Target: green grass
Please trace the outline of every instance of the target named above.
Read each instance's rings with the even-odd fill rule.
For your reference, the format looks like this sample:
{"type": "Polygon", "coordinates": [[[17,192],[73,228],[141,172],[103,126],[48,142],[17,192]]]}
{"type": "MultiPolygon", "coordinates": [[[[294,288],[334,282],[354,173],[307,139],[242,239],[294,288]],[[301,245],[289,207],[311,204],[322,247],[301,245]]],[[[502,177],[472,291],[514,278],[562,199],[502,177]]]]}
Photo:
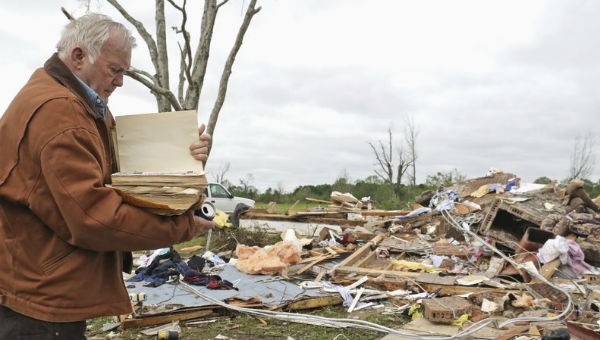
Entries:
{"type": "MultiPolygon", "coordinates": [[[[356,340],[373,339],[381,339],[386,333],[354,328],[336,328],[264,318],[258,318],[245,314],[234,313],[226,317],[218,317],[215,322],[203,323],[196,325],[184,326],[185,321],[180,323],[182,330],[178,339],[200,340],[205,339],[214,339],[219,335],[228,337],[232,339],[286,339],[290,337],[296,339],[312,339],[317,340],[344,339],[356,340]]],[[[344,319],[348,318],[364,320],[392,328],[398,328],[410,319],[400,315],[383,315],[380,310],[362,311],[358,313],[348,314],[345,307],[341,305],[301,312],[308,316],[312,315],[324,317],[344,319]]],[[[126,340],[151,338],[140,334],[140,328],[120,333],[120,339],[126,340]]],[[[199,320],[210,320],[209,318],[199,320]]],[[[88,337],[93,334],[89,332],[88,337]]]]}
{"type": "MultiPolygon", "coordinates": [[[[179,323],[182,329],[179,339],[189,340],[214,339],[219,335],[226,336],[232,339],[286,339],[290,337],[294,339],[347,339],[381,339],[385,333],[354,328],[335,328],[271,319],[258,319],[252,316],[228,311],[226,317],[219,317],[217,322],[205,323],[194,326],[185,327],[183,322],[179,323]]],[[[264,230],[250,231],[243,229],[226,228],[214,230],[211,241],[211,250],[216,252],[224,250],[233,250],[238,243],[250,246],[263,246],[273,244],[281,240],[280,235],[270,234],[264,230]]],[[[316,315],[331,318],[357,318],[396,329],[407,321],[405,317],[398,315],[383,315],[380,310],[367,310],[348,314],[345,307],[340,305],[298,312],[307,315],[316,315]]],[[[104,339],[108,332],[102,332],[102,326],[106,323],[112,323],[116,322],[115,318],[99,318],[88,321],[87,339],[104,339]]],[[[129,340],[138,339],[155,339],[140,333],[141,329],[132,329],[120,332],[117,339],[129,340]]],[[[196,245],[205,245],[207,237],[201,236],[190,241],[174,245],[175,250],[196,245]]],[[[280,205],[287,210],[292,205],[280,205]]],[[[212,319],[209,317],[201,320],[212,319]]]]}
{"type": "MultiPolygon", "coordinates": [[[[323,208],[327,208],[329,206],[326,204],[321,204],[313,202],[305,201],[299,201],[294,207],[294,203],[276,203],[275,208],[275,213],[281,214],[285,214],[293,205],[293,209],[297,211],[309,211],[310,209],[319,207],[323,208]]],[[[267,208],[268,203],[260,202],[256,202],[255,207],[258,208],[267,208]]]]}

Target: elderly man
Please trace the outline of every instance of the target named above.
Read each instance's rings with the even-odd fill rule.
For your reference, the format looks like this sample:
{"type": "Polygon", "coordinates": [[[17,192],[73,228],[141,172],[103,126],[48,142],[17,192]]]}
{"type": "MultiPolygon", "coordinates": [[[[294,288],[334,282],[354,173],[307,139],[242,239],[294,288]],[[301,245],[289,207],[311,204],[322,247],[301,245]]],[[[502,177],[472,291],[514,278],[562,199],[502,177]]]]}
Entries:
{"type": "MultiPolygon", "coordinates": [[[[136,41],[124,26],[101,14],[89,14],[68,23],[57,45],[58,50],[41,68],[37,69],[12,102],[0,121],[0,250],[0,339],[85,339],[86,320],[95,317],[127,314],[132,310],[123,280],[123,255],[131,251],[164,247],[191,239],[212,227],[214,223],[195,217],[192,211],[175,217],[158,216],[125,203],[115,191],[105,185],[110,183],[110,175],[117,170],[111,135],[115,123],[106,105],[113,90],[122,86],[125,71],[130,67],[131,53],[136,41]]],[[[209,137],[201,126],[198,140],[190,148],[192,156],[199,160],[206,160],[209,137]]]]}

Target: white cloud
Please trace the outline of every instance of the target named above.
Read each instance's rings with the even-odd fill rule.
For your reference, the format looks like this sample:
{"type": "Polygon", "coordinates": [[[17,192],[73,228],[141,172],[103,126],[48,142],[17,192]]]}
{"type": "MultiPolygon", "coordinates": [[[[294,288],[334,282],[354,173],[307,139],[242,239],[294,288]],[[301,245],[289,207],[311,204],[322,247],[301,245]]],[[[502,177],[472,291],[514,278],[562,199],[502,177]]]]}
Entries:
{"type": "MultiPolygon", "coordinates": [[[[345,171],[354,179],[373,175],[374,159],[368,143],[385,140],[388,127],[393,129],[396,147],[401,143],[406,117],[413,117],[420,133],[418,141],[418,179],[423,182],[428,174],[456,169],[470,177],[482,176],[491,166],[515,173],[528,182],[542,176],[561,179],[567,175],[570,155],[576,137],[592,130],[598,120],[596,85],[600,70],[597,66],[600,2],[530,1],[366,1],[314,0],[292,1],[258,0],[262,10],[254,17],[234,66],[225,103],[217,125],[212,153],[207,169],[209,173],[230,161],[229,179],[234,183],[252,173],[258,188],[277,187],[281,183],[290,191],[298,185],[330,183],[345,171]]],[[[6,19],[0,27],[0,39],[6,47],[0,53],[0,71],[12,81],[0,84],[0,107],[5,107],[35,68],[41,65],[54,49],[64,18],[57,5],[49,2],[23,1],[17,5],[11,2],[0,5],[0,15],[6,19]],[[23,22],[40,22],[45,29],[35,35],[23,29],[23,22]]],[[[206,121],[214,100],[221,70],[243,16],[244,1],[230,1],[221,11],[216,24],[210,63],[199,109],[201,121],[206,121]]],[[[112,111],[118,113],[148,112],[156,109],[154,99],[141,85],[129,80],[111,99],[112,111]]],[[[141,7],[138,1],[124,0],[123,5],[144,22],[152,22],[152,5],[141,7]]],[[[134,53],[134,65],[146,68],[150,66],[143,41],[139,40],[139,46],[134,53]]],[[[201,3],[187,2],[196,7],[188,25],[196,41],[201,3]]],[[[80,2],[69,0],[63,6],[79,14],[84,13],[80,2]]],[[[122,19],[108,4],[103,3],[100,9],[116,19],[122,19]]],[[[176,22],[169,10],[168,27],[176,22]]],[[[178,49],[172,41],[169,48],[178,49]]]]}

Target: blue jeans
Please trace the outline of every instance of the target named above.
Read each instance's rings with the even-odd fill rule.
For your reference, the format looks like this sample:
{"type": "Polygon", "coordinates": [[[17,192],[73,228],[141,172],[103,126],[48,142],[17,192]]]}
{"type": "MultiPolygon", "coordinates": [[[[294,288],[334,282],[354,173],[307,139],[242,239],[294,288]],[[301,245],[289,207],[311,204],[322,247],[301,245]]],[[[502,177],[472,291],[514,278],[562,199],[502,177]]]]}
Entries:
{"type": "Polygon", "coordinates": [[[86,321],[68,322],[49,322],[36,319],[17,313],[10,309],[0,305],[0,339],[31,340],[85,340],[86,325],[86,321]]]}

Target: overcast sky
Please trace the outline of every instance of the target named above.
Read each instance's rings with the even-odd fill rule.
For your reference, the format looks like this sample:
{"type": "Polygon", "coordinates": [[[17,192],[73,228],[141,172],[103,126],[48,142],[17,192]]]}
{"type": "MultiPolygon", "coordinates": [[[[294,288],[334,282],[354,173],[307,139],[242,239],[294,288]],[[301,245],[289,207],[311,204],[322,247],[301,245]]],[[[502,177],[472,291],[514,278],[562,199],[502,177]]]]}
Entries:
{"type": "MultiPolygon", "coordinates": [[[[484,176],[490,167],[517,174],[527,183],[543,175],[559,181],[567,176],[576,138],[589,134],[597,138],[600,108],[599,82],[600,70],[600,1],[495,1],[259,0],[262,10],[254,17],[234,66],[226,98],[214,136],[213,150],[206,169],[210,181],[226,163],[231,163],[227,178],[235,184],[252,174],[251,183],[262,191],[269,187],[290,191],[302,184],[329,184],[345,174],[353,181],[375,174],[375,159],[368,142],[387,141],[387,128],[392,129],[396,151],[403,144],[406,119],[413,119],[417,130],[417,182],[423,182],[429,174],[456,170],[470,178],[484,176]]],[[[32,72],[52,54],[66,19],[60,11],[61,5],[78,17],[87,10],[76,0],[48,1],[3,1],[0,5],[0,72],[0,113],[4,110],[32,72]]],[[[209,68],[199,110],[199,122],[207,122],[212,107],[222,67],[241,22],[247,0],[230,0],[217,17],[209,68]]],[[[133,80],[127,78],[124,87],[114,93],[109,104],[114,114],[157,112],[153,95],[133,80]]],[[[153,2],[122,0],[123,6],[153,31],[153,2]]],[[[146,46],[140,38],[132,60],[133,66],[150,71],[146,46]]],[[[188,26],[196,42],[202,11],[198,4],[192,9],[188,26]]],[[[105,1],[95,1],[91,8],[125,22],[105,1]]],[[[176,25],[180,18],[170,11],[166,27],[176,25]]],[[[600,162],[590,180],[598,181],[600,162]]],[[[169,48],[178,49],[173,39],[169,48]]]]}

